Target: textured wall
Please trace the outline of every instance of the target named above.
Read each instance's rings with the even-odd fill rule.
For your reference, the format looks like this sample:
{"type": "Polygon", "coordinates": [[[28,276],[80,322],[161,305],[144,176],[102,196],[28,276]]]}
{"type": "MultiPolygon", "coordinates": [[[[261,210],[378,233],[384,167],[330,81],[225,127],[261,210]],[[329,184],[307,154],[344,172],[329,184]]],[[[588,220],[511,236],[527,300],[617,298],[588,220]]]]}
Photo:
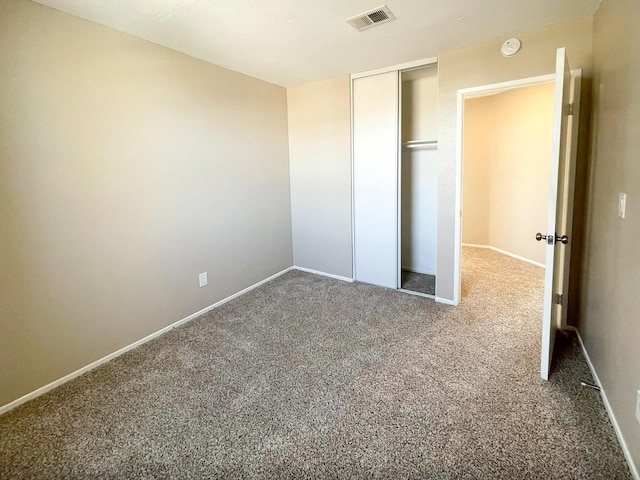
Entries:
{"type": "Polygon", "coordinates": [[[285,89],[199,61],[179,53],[24,0],[3,0],[0,4],[0,314],[0,406],[11,401],[292,265],[286,105],[285,89]],[[198,288],[198,272],[208,271],[209,286],[198,288]]]}
{"type": "Polygon", "coordinates": [[[592,18],[552,26],[532,31],[517,33],[523,44],[522,50],[513,58],[505,58],[500,55],[500,46],[504,39],[498,39],[459,50],[443,53],[439,57],[439,152],[438,217],[438,246],[437,297],[452,300],[454,292],[454,252],[456,247],[454,242],[455,220],[456,181],[458,174],[456,170],[456,151],[457,91],[461,89],[553,73],[555,66],[555,50],[560,47],[566,47],[572,68],[583,68],[588,79],[591,66],[592,18]]]}
{"type": "Polygon", "coordinates": [[[288,89],[287,94],[288,106],[292,209],[294,265],[346,277],[352,278],[351,187],[351,158],[350,81],[348,75],[288,89]]]}
{"type": "Polygon", "coordinates": [[[640,388],[640,316],[638,302],[638,290],[640,286],[640,176],[638,121],[640,114],[640,58],[637,47],[640,43],[640,3],[636,0],[604,0],[595,16],[594,27],[594,65],[592,139],[589,177],[583,281],[581,294],[580,331],[590,357],[594,365],[636,465],[640,469],[640,425],[634,416],[637,392],[640,388]],[[617,201],[619,191],[627,193],[627,214],[624,220],[617,216],[617,201]]]}

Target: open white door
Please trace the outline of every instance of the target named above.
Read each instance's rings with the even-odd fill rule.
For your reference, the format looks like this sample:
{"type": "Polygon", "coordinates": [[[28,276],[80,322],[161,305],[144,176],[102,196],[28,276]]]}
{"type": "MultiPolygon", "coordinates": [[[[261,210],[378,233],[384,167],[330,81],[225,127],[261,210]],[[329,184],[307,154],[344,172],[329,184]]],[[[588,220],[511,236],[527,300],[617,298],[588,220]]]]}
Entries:
{"type": "MultiPolygon", "coordinates": [[[[556,63],[555,100],[553,123],[547,234],[538,233],[535,239],[547,242],[542,335],[541,362],[541,378],[548,380],[555,338],[562,307],[562,287],[565,264],[568,264],[566,245],[570,231],[565,231],[568,227],[567,222],[570,217],[567,213],[573,202],[573,198],[569,199],[569,183],[575,172],[569,171],[573,166],[570,144],[569,119],[572,113],[570,101],[571,75],[565,48],[557,49],[556,63]]],[[[577,125],[573,125],[573,129],[577,129],[577,125]]]]}

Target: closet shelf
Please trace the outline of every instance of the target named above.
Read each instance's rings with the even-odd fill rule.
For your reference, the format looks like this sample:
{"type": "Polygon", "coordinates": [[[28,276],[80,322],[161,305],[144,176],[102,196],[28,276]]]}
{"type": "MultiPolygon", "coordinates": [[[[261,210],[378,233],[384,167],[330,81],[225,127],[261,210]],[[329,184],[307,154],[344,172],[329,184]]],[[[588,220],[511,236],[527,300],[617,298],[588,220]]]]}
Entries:
{"type": "Polygon", "coordinates": [[[435,140],[427,141],[429,140],[417,140],[415,141],[411,141],[403,142],[402,145],[407,148],[416,149],[436,149],[439,143],[435,140]]]}

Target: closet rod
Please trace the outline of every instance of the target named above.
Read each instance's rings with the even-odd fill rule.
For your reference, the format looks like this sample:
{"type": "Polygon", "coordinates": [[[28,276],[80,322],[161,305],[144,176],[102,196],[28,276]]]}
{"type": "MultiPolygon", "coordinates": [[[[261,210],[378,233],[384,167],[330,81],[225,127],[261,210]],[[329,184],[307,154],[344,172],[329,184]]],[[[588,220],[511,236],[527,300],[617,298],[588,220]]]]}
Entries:
{"type": "Polygon", "coordinates": [[[436,149],[439,142],[435,141],[407,141],[409,142],[404,142],[403,145],[407,148],[411,148],[432,149],[436,149]]]}

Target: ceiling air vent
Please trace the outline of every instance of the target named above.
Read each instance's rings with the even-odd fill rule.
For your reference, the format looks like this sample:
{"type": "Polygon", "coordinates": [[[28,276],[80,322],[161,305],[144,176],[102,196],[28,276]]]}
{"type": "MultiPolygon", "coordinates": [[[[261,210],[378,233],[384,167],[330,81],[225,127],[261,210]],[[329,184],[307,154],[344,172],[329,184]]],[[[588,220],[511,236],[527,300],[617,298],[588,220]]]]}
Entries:
{"type": "Polygon", "coordinates": [[[353,26],[356,30],[361,31],[365,30],[374,26],[394,20],[396,17],[385,4],[379,7],[369,11],[347,19],[347,22],[353,26]]]}

